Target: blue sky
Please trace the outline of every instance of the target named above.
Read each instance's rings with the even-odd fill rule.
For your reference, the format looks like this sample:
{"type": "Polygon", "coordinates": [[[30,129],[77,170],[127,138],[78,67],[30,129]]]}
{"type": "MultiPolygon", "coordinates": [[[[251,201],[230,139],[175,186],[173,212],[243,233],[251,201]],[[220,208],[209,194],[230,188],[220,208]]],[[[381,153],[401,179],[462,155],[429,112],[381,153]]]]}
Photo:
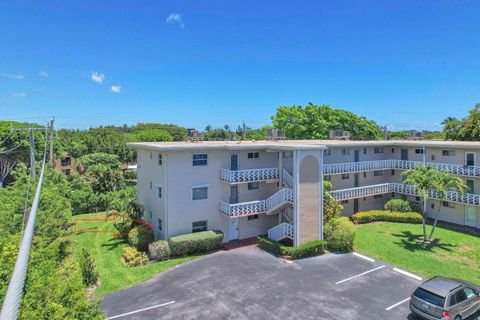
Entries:
{"type": "Polygon", "coordinates": [[[206,124],[235,126],[243,121],[254,128],[269,123],[278,105],[328,104],[364,115],[392,129],[438,129],[442,119],[449,115],[463,117],[480,99],[480,1],[317,1],[88,1],[41,1],[5,0],[0,2],[0,119],[44,122],[54,114],[60,127],[83,128],[104,124],[151,122],[175,123],[190,127],[203,128],[206,124]]]}

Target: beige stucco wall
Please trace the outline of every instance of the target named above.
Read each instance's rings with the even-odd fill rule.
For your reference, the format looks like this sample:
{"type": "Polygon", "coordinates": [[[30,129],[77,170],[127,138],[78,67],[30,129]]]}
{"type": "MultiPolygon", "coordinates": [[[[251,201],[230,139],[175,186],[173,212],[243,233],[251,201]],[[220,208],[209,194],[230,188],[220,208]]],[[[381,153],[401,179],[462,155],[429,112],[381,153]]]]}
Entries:
{"type": "Polygon", "coordinates": [[[299,222],[299,245],[313,240],[319,239],[320,229],[320,177],[320,163],[318,159],[312,155],[308,155],[300,161],[299,180],[299,206],[299,222]]]}

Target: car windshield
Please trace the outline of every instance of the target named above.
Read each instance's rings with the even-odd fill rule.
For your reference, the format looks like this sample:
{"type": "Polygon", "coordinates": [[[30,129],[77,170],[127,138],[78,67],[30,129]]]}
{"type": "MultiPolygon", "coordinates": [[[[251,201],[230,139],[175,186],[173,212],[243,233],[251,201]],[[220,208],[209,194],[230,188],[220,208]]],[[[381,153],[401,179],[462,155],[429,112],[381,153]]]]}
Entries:
{"type": "Polygon", "coordinates": [[[419,288],[414,292],[414,296],[418,298],[443,308],[445,302],[445,298],[432,293],[428,291],[421,288],[419,288]]]}

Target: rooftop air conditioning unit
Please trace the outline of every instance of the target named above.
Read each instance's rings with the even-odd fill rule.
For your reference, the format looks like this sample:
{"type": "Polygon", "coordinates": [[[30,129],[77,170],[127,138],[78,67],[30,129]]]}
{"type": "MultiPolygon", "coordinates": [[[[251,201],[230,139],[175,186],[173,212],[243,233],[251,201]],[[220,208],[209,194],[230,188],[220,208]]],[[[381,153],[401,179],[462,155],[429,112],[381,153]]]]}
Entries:
{"type": "Polygon", "coordinates": [[[197,129],[192,128],[188,128],[187,131],[187,142],[198,142],[201,136],[197,129]]]}
{"type": "Polygon", "coordinates": [[[333,140],[339,140],[343,139],[348,140],[350,139],[350,133],[349,131],[335,130],[330,130],[329,133],[329,138],[333,140]]]}
{"type": "Polygon", "coordinates": [[[410,130],[409,133],[409,138],[412,139],[416,140],[421,139],[423,139],[424,135],[423,132],[414,130],[410,130]]]}
{"type": "Polygon", "coordinates": [[[285,140],[285,132],[284,130],[276,129],[267,129],[267,139],[270,140],[276,141],[277,140],[285,140]]]}

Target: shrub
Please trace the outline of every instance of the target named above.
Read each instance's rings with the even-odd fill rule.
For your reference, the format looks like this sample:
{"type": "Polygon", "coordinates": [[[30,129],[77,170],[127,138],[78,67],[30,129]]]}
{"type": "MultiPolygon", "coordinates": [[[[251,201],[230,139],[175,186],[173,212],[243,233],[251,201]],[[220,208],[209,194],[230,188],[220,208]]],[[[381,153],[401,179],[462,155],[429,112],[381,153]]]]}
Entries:
{"type": "Polygon", "coordinates": [[[154,237],[153,232],[151,228],[146,229],[142,229],[146,227],[145,226],[141,226],[134,229],[132,229],[128,235],[128,240],[129,244],[137,249],[137,250],[142,251],[147,251],[148,249],[148,245],[152,242],[154,241],[154,237]]]}
{"type": "Polygon", "coordinates": [[[116,220],[114,223],[114,227],[118,230],[119,234],[127,234],[133,227],[132,221],[123,219],[116,219],[116,220]]]}
{"type": "Polygon", "coordinates": [[[180,256],[212,251],[217,250],[221,248],[224,235],[221,231],[205,231],[194,233],[181,235],[170,238],[169,243],[172,255],[176,256],[180,256]]]}
{"type": "Polygon", "coordinates": [[[153,242],[148,245],[148,250],[150,254],[155,260],[159,261],[168,259],[170,257],[171,253],[170,247],[168,241],[163,240],[159,240],[154,242],[153,242]]]}
{"type": "Polygon", "coordinates": [[[145,252],[141,252],[136,249],[136,248],[130,246],[126,246],[123,248],[123,252],[122,256],[124,263],[131,267],[134,266],[138,266],[147,264],[149,260],[145,252]]]}
{"type": "Polygon", "coordinates": [[[367,223],[375,221],[388,221],[392,222],[415,223],[421,223],[422,216],[418,213],[414,212],[394,212],[382,210],[372,210],[370,211],[355,213],[352,217],[353,222],[358,224],[367,223]]]}
{"type": "Polygon", "coordinates": [[[299,246],[294,247],[286,246],[279,242],[272,240],[265,236],[257,236],[257,243],[259,247],[266,251],[279,255],[289,256],[293,259],[299,259],[317,255],[323,254],[326,247],[326,242],[321,240],[314,240],[306,243],[299,246]]]}
{"type": "Polygon", "coordinates": [[[390,199],[385,203],[384,208],[386,210],[394,212],[411,212],[412,210],[410,204],[407,200],[399,199],[390,199]]]}
{"type": "Polygon", "coordinates": [[[96,267],[95,263],[89,252],[84,248],[82,248],[80,256],[80,264],[83,281],[86,286],[90,286],[96,284],[99,276],[96,267]]]}
{"type": "Polygon", "coordinates": [[[352,222],[350,222],[348,218],[344,217],[340,217],[332,220],[325,224],[324,231],[325,239],[327,243],[328,250],[345,252],[352,251],[353,247],[353,242],[355,235],[355,228],[352,222]]]}

